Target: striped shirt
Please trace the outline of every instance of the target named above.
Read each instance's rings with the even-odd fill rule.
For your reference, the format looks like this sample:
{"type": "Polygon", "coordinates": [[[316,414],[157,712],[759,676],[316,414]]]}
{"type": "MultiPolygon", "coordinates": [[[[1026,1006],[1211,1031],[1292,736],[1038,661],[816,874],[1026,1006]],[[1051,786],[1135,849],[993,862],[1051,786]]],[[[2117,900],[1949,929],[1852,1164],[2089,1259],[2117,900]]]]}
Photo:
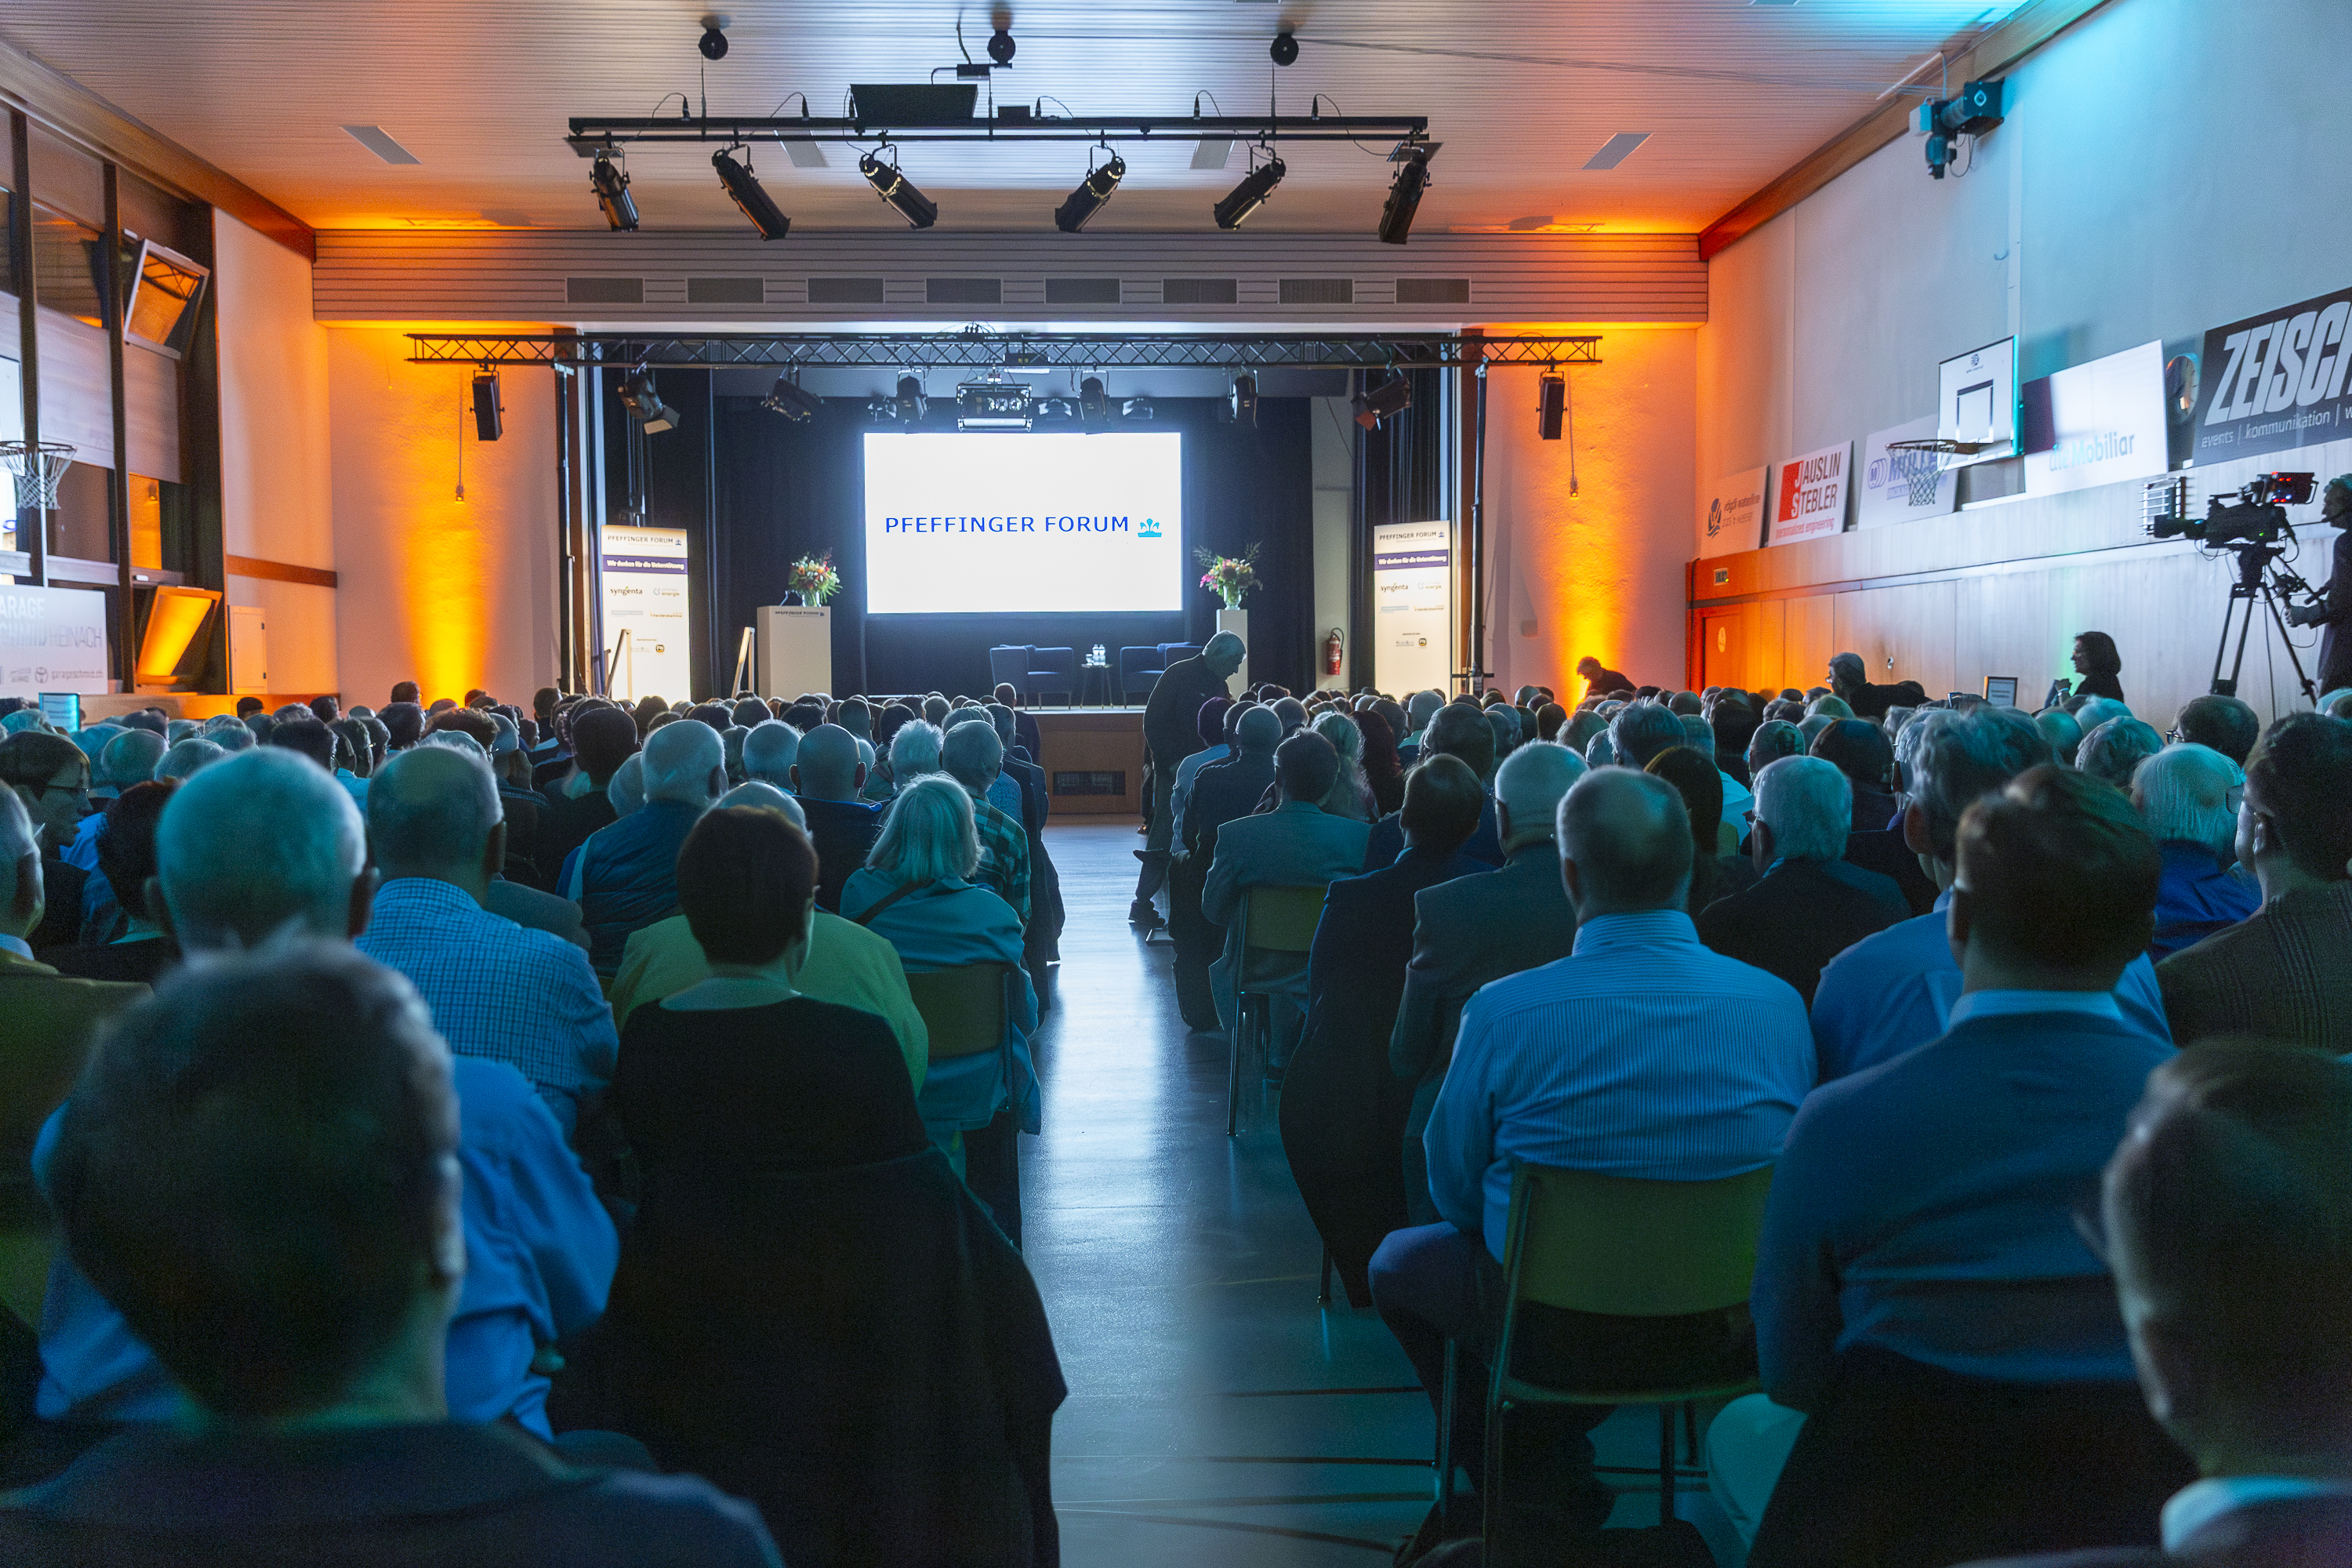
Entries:
{"type": "Polygon", "coordinates": [[[1424,1132],[1432,1200],[1442,1215],[1465,1232],[1480,1231],[1497,1259],[1505,1247],[1513,1159],[1650,1180],[1707,1181],[1741,1173],[1775,1161],[1790,1121],[1814,1082],[1813,1042],[1801,997],[1781,979],[1705,948],[1681,910],[1597,916],[1580,925],[1571,956],[1486,984],[1465,1006],[1454,1057],[1424,1132]]]}

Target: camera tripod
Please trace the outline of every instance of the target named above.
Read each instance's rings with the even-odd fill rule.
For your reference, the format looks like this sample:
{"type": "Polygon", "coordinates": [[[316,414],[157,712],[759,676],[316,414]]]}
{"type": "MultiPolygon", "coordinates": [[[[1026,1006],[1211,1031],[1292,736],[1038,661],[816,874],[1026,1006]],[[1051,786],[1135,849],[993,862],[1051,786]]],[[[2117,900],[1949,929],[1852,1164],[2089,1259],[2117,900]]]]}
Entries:
{"type": "Polygon", "coordinates": [[[2238,577],[2231,588],[2210,688],[2212,695],[2235,697],[2251,631],[2257,618],[2258,605],[2267,609],[2272,624],[2276,627],[2305,701],[2316,704],[2318,690],[2306,673],[2288,636],[2280,599],[2312,592],[2298,575],[2277,564],[2284,548],[2276,544],[2247,542],[2223,545],[2237,557],[2238,577]],[[2225,680],[2221,673],[2226,658],[2230,663],[2230,675],[2225,680]],[[2237,643],[2233,658],[2230,653],[2233,626],[2237,643]],[[2241,603],[2244,605],[2242,619],[2238,613],[2241,603]]]}

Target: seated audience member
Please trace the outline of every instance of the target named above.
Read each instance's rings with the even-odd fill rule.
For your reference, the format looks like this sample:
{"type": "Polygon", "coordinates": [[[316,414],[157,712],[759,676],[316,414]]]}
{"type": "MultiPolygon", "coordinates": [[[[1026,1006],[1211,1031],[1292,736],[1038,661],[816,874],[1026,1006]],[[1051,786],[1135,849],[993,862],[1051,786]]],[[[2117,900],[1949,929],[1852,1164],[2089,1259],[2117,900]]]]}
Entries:
{"type": "Polygon", "coordinates": [[[79,942],[88,870],[61,858],[78,835],[90,798],[90,769],[85,755],[65,736],[28,728],[0,741],[0,785],[11,790],[24,806],[39,839],[46,912],[28,940],[36,951],[79,942]]]}
{"type": "Polygon", "coordinates": [[[1632,691],[1634,688],[1631,679],[1603,665],[1595,658],[1587,656],[1580,659],[1576,667],[1577,673],[1586,680],[1585,692],[1586,697],[1607,696],[1622,691],[1632,691]]]}
{"type": "MultiPolygon", "coordinates": [[[[1316,718],[1310,728],[1332,744],[1339,763],[1332,788],[1321,805],[1326,812],[1370,824],[1376,817],[1372,795],[1363,766],[1364,733],[1352,717],[1335,707],[1316,718]]],[[[1513,745],[1517,743],[1517,721],[1515,716],[1509,721],[1513,745]]],[[[1497,731],[1498,755],[1503,749],[1499,727],[1497,731]]]]}
{"type": "Polygon", "coordinates": [[[149,889],[155,873],[155,837],[162,814],[178,781],[159,781],[132,785],[101,815],[105,826],[96,842],[100,872],[105,879],[122,914],[122,931],[101,945],[80,945],[47,950],[40,959],[61,973],[89,979],[151,984],[180,961],[180,944],[165,931],[149,903],[149,889]]]}
{"type": "Polygon", "coordinates": [[[754,1566],[780,1561],[755,1511],[690,1478],[578,1468],[512,1427],[449,1408],[443,1367],[469,1268],[495,1268],[464,1214],[462,1115],[449,1055],[407,985],[351,952],[322,943],[222,960],[175,979],[115,1025],[52,1137],[45,1177],[76,1266],[121,1310],[121,1342],[158,1360],[188,1403],[176,1424],[141,1423],[110,1436],[49,1484],[0,1500],[0,1556],[16,1563],[223,1564],[307,1561],[520,1568],[685,1562],[754,1566]]]}
{"type": "Polygon", "coordinates": [[[1895,813],[1889,825],[1878,829],[1853,832],[1848,837],[1844,858],[1862,868],[1892,879],[1902,891],[1915,917],[1933,912],[1940,890],[1908,842],[1901,813],[1908,805],[1914,785],[1917,752],[1926,734],[1926,718],[1932,710],[1917,713],[1893,736],[1893,759],[1887,775],[1895,813]]]}
{"type": "Polygon", "coordinates": [[[1363,706],[1354,716],[1363,739],[1363,774],[1371,799],[1370,821],[1402,807],[1405,787],[1404,773],[1397,755],[1395,738],[1402,713],[1392,703],[1363,706]]]}
{"type": "Polygon", "coordinates": [[[889,742],[886,755],[877,760],[862,793],[866,800],[886,803],[899,790],[918,777],[940,772],[944,734],[938,725],[924,718],[898,725],[889,742]]]}
{"type": "Polygon", "coordinates": [[[2076,766],[2083,772],[2128,794],[2137,767],[2161,750],[2165,742],[2151,726],[2137,719],[2120,718],[2101,723],[2086,732],[2077,751],[2076,766]]]}
{"type": "Polygon", "coordinates": [[[1559,730],[1570,721],[1568,711],[1558,704],[1548,702],[1538,710],[1538,739],[1546,742],[1557,742],[1559,738],[1559,730]]]}
{"type": "Polygon", "coordinates": [[[1721,823],[1721,773],[1707,756],[1688,746],[1669,748],[1657,753],[1643,771],[1666,781],[1683,796],[1694,839],[1693,876],[1686,896],[1687,907],[1693,914],[1730,893],[1753,885],[1759,878],[1755,867],[1737,854],[1718,852],[1727,837],[1736,843],[1736,834],[1727,834],[1721,823]]]}
{"type": "Polygon", "coordinates": [[[2235,697],[2208,695],[2193,699],[2179,710],[2171,740],[2207,746],[2242,769],[2261,732],[2261,723],[2253,708],[2235,697]]]}
{"type": "MultiPolygon", "coordinates": [[[[1811,1012],[1823,1083],[1895,1058],[1945,1033],[1963,985],[1963,974],[1948,930],[1960,819],[1971,804],[2049,758],[2047,743],[2032,720],[2018,710],[1985,707],[1965,714],[1938,710],[1927,720],[1910,774],[1904,828],[1909,845],[1933,869],[1941,892],[1933,910],[1859,942],[1824,966],[1811,1012]]],[[[2123,967],[2113,994],[2126,1026],[2166,1047],[2171,1042],[2152,967],[2144,954],[2123,967]]]]}
{"type": "Polygon", "coordinates": [[[1390,868],[1331,882],[1308,960],[1307,1020],[1285,1081],[1279,1124],[1291,1171],[1353,1306],[1370,1304],[1364,1269],[1382,1237],[1408,1223],[1399,1150],[1413,1085],[1390,1072],[1388,1052],[1413,946],[1415,899],[1423,889],[1489,869],[1458,852],[1478,823],[1484,795],[1476,778],[1459,759],[1441,754],[1416,767],[1407,782],[1402,816],[1407,849],[1390,868]]]}
{"type": "Polygon", "coordinates": [[[501,802],[487,765],[449,747],[422,746],[394,759],[373,782],[367,808],[368,842],[380,879],[367,930],[354,940],[362,953],[405,976],[426,1001],[437,1030],[458,1055],[504,1062],[529,1079],[569,1137],[612,1078],[617,1041],[613,1017],[584,952],[548,932],[527,929],[482,907],[505,852],[501,802]]]}
{"type": "Polygon", "coordinates": [[[1926,693],[1916,681],[1905,681],[1881,686],[1868,682],[1866,666],[1860,655],[1847,651],[1833,656],[1827,667],[1831,689],[1848,710],[1848,716],[1874,721],[1883,717],[1890,707],[1900,703],[1916,706],[1926,701],[1926,693]]]}
{"type": "Polygon", "coordinates": [[[858,798],[867,776],[856,737],[838,726],[820,723],[803,735],[790,771],[793,789],[805,816],[807,832],[819,860],[818,904],[825,911],[839,913],[844,884],[864,863],[882,828],[883,810],[858,798]]]}
{"type": "MultiPolygon", "coordinates": [[[[1279,803],[1272,813],[1239,818],[1223,824],[1202,892],[1202,911],[1208,920],[1227,928],[1226,950],[1212,966],[1211,979],[1221,1026],[1229,1031],[1237,1027],[1237,985],[1245,958],[1240,908],[1250,889],[1262,886],[1326,886],[1362,866],[1368,829],[1362,822],[1329,815],[1320,808],[1338,775],[1339,754],[1322,736],[1305,731],[1291,736],[1276,750],[1275,786],[1279,803]]],[[[1307,997],[1307,975],[1303,964],[1297,972],[1253,988],[1269,991],[1276,1004],[1268,1077],[1280,1078],[1297,1036],[1307,997]]],[[[1470,713],[1467,721],[1491,734],[1482,717],[1470,713]]]]}
{"type": "Polygon", "coordinates": [[[675,867],[677,851],[698,817],[726,789],[722,745],[717,733],[705,725],[682,721],[647,738],[641,752],[645,785],[645,805],[584,839],[568,873],[562,894],[578,903],[591,940],[590,957],[600,976],[615,973],[628,934],[669,914],[676,905],[675,867]]]}
{"type": "MultiPolygon", "coordinates": [[[[1809,1413],[1771,1494],[1748,1560],[1755,1568],[1832,1563],[1934,1563],[1990,1552],[2154,1538],[2158,1508],[2189,1468],[2141,1409],[2111,1279],[2072,1224],[2068,1202],[2106,1164],[2149,1072],[2172,1052],[2123,1020],[2114,995],[2126,964],[2138,961],[2149,937],[2160,865],[2156,847],[2119,794],[2077,772],[2041,765],[1969,807],[1957,829],[1948,946],[1959,954],[1965,990],[1933,1043],[1816,1090],[1790,1127],[1768,1205],[1751,1300],[1765,1394],[1778,1405],[1809,1413]]],[[[1962,721],[2016,711],[1984,708],[1962,721]]]]}
{"type": "Polygon", "coordinates": [[[1017,689],[1009,683],[1000,683],[993,689],[992,696],[995,702],[1013,711],[1018,744],[1027,752],[1032,762],[1042,763],[1042,736],[1034,718],[1024,709],[1017,689]]]}
{"type": "Polygon", "coordinates": [[[2352,721],[2295,713],[2273,723],[2250,756],[2235,843],[2236,857],[2260,881],[2262,907],[2242,921],[2166,959],[2156,972],[2175,1038],[2187,1045],[2218,1036],[2247,1036],[2316,1048],[2334,1056],[2352,1052],[2352,721]]]}
{"type": "Polygon", "coordinates": [[[2250,879],[2232,874],[2237,818],[2232,798],[2243,789],[2244,774],[2237,764],[2208,747],[2194,742],[2173,744],[2141,763],[2133,778],[2132,800],[2163,857],[2164,869],[2157,902],[2155,936],[2147,955],[2158,962],[2247,918],[2261,905],[2259,889],[2250,879]]]}
{"type": "Polygon", "coordinates": [[[1196,1031],[1221,1028],[1210,972],[1225,939],[1219,922],[1204,914],[1202,893],[1223,825],[1250,815],[1275,780],[1275,752],[1282,738],[1281,721],[1266,708],[1249,701],[1228,711],[1232,756],[1203,767],[1195,776],[1169,879],[1171,935],[1176,948],[1174,968],[1180,1008],[1188,1026],[1196,1031]]]}
{"type": "MultiPolygon", "coordinates": [[[[1728,691],[1719,694],[1706,716],[1712,738],[1712,756],[1725,774],[1747,791],[1752,791],[1753,772],[1745,757],[1759,722],[1756,710],[1741,692],[1728,691]]],[[[1738,805],[1743,813],[1751,802],[1743,799],[1738,805]]]]}
{"type": "Polygon", "coordinates": [[[981,857],[973,879],[999,894],[1026,928],[1032,914],[1030,860],[1027,832],[1020,820],[986,798],[1001,776],[1003,749],[993,727],[983,717],[957,725],[946,737],[941,754],[942,770],[961,785],[971,798],[981,857]]]}
{"type": "MultiPolygon", "coordinates": [[[[509,1419],[543,1438],[549,1435],[538,1352],[593,1321],[602,1310],[618,1250],[614,1230],[551,1113],[521,1076],[504,1064],[459,1057],[449,1070],[458,1098],[460,1199],[467,1267],[446,1340],[446,1402],[453,1418],[477,1423],[509,1419]]],[[[356,807],[328,773],[266,746],[206,769],[177,790],[157,830],[157,881],[173,929],[191,955],[260,948],[291,934],[338,942],[364,929],[375,885],[356,807]]],[[[172,1421],[180,1405],[169,1374],[90,1280],[61,1259],[51,1274],[41,1339],[40,1415],[95,1436],[100,1423],[172,1421]]],[[[235,991],[269,1005],[266,971],[232,970],[235,991]]],[[[341,1041],[366,1014],[330,1011],[329,1037],[341,1041]]],[[[43,1131],[44,1147],[58,1134],[56,1118],[43,1131]]]]}
{"type": "Polygon", "coordinates": [[[2136,717],[2128,706],[2119,700],[2099,697],[2079,696],[2072,700],[2069,709],[2086,735],[2100,725],[2113,719],[2136,717]]]}
{"type": "Polygon", "coordinates": [[[1019,920],[1001,896],[972,880],[980,858],[971,796],[951,777],[911,780],[895,802],[866,865],[851,876],[842,896],[846,917],[890,942],[908,975],[992,963],[1008,970],[1002,1048],[930,1063],[918,1103],[926,1127],[1017,1247],[1020,1240],[1018,1132],[1038,1133],[1042,1101],[1027,1043],[1037,1028],[1036,994],[1023,963],[1024,942],[1019,920]]]}
{"type": "Polygon", "coordinates": [[[1910,917],[1907,904],[1894,881],[1843,859],[1852,812],[1850,779],[1824,757],[1789,757],[1771,763],[1758,776],[1750,858],[1762,880],[1707,907],[1694,918],[1700,938],[1710,949],[1769,972],[1790,984],[1811,1005],[1823,965],[1854,942],[1910,917]]]}
{"type": "Polygon", "coordinates": [[[153,779],[156,769],[169,748],[164,738],[143,729],[115,732],[99,752],[92,764],[91,813],[78,823],[75,837],[59,853],[65,862],[87,871],[97,869],[95,839],[103,824],[103,807],[132,785],[153,779]]]}
{"type": "Polygon", "coordinates": [[[1745,755],[1752,779],[1772,763],[1785,757],[1807,755],[1806,745],[1801,731],[1794,723],[1770,719],[1759,724],[1750,738],[1745,755]]]}
{"type": "MultiPolygon", "coordinates": [[[[1418,755],[1422,759],[1437,754],[1454,755],[1469,766],[1481,782],[1486,799],[1478,828],[1460,851],[1489,867],[1499,867],[1505,859],[1491,787],[1497,763],[1494,731],[1475,708],[1465,702],[1444,704],[1430,720],[1418,755]]],[[[1392,814],[1371,825],[1362,870],[1378,870],[1394,862],[1404,847],[1401,817],[1392,814]]]]}
{"type": "Polygon", "coordinates": [[[1851,708],[1842,698],[1831,693],[1822,693],[1810,697],[1806,706],[1807,718],[1827,720],[1832,721],[1855,717],[1851,708]]]}
{"type": "Polygon", "coordinates": [[[211,739],[192,736],[173,743],[166,749],[155,765],[152,776],[155,781],[184,779],[204,766],[225,758],[228,753],[227,750],[211,739]]]}
{"type": "Polygon", "coordinates": [[[1412,949],[1394,1027],[1389,1037],[1389,1068],[1411,1097],[1402,1136],[1406,1211],[1412,1224],[1427,1224],[1438,1217],[1430,1203],[1423,1134],[1450,1060],[1462,1006],[1483,984],[1565,957],[1573,948],[1577,921],[1559,874],[1555,820],[1559,802],[1587,770],[1581,759],[1567,750],[1526,746],[1496,773],[1496,796],[1507,862],[1493,874],[1464,877],[1426,889],[1415,896],[1412,949]]]}
{"type": "Polygon", "coordinates": [[[2061,709],[2053,708],[2037,714],[2034,721],[2052,748],[2054,760],[2063,765],[2075,766],[2083,736],[2082,728],[2075,717],[2061,709]]]}
{"type": "Polygon", "coordinates": [[[1894,798],[1885,786],[1894,760],[1891,741],[1878,726],[1858,718],[1836,721],[1812,742],[1808,754],[1830,762],[1849,780],[1853,795],[1849,833],[1872,832],[1888,828],[1896,814],[1894,798]]]}
{"type": "Polygon", "coordinates": [[[792,770],[796,762],[802,733],[789,725],[774,720],[764,720],[752,726],[742,742],[741,763],[747,780],[768,783],[782,790],[790,791],[792,770]]]}
{"type": "MultiPolygon", "coordinates": [[[[1374,1301],[1435,1404],[1442,1394],[1444,1339],[1461,1340],[1459,1386],[1482,1390],[1480,1278],[1502,1258],[1515,1160],[1652,1180],[1711,1182],[1769,1164],[1814,1076],[1802,1003],[1786,983],[1702,947],[1683,908],[1693,861],[1691,826],[1680,795],[1662,778],[1604,769],[1580,779],[1562,799],[1558,816],[1561,875],[1580,922],[1571,956],[1485,986],[1464,1007],[1458,1041],[1425,1134],[1430,1190],[1442,1221],[1392,1233],[1371,1260],[1374,1301]]],[[[1615,1495],[1592,1472],[1589,1433],[1610,1407],[1576,1405],[1529,1412],[1506,1447],[1519,1507],[1507,1518],[1486,1517],[1487,1543],[1538,1533],[1551,1549],[1597,1534],[1615,1495]]],[[[1613,1374],[1639,1387],[1650,1343],[1612,1321],[1588,1352],[1607,1355],[1613,1374]]],[[[1484,1399],[1457,1400],[1453,1453],[1483,1488],[1485,1473],[1484,1399]]],[[[1744,1310],[1731,1310],[1721,1324],[1727,1373],[1745,1359],[1744,1310]]],[[[1435,1508],[1401,1562],[1443,1531],[1435,1508]]],[[[1539,1326],[1575,1344],[1580,1328],[1557,1313],[1539,1326]]]]}
{"type": "Polygon", "coordinates": [[[1428,724],[1445,704],[1445,697],[1436,690],[1423,690],[1411,693],[1406,700],[1407,731],[1399,743],[1400,762],[1408,766],[1416,760],[1428,724]]]}
{"type": "Polygon", "coordinates": [[[1183,758],[1174,770],[1171,786],[1171,845],[1181,845],[1184,839],[1184,816],[1195,779],[1202,768],[1224,760],[1233,754],[1228,722],[1239,720],[1231,699],[1213,696],[1203,703],[1196,715],[1195,727],[1203,746],[1183,758]]]}
{"type": "Polygon", "coordinates": [[[1713,724],[1708,719],[1696,712],[1678,715],[1685,731],[1685,747],[1715,769],[1717,780],[1717,792],[1720,804],[1717,820],[1734,830],[1734,844],[1743,828],[1753,795],[1748,786],[1721,766],[1717,758],[1717,743],[1713,724]]]}
{"type": "MultiPolygon", "coordinates": [[[[2125,700],[2119,682],[2121,663],[2119,652],[2111,636],[2104,632],[2091,631],[2078,635],[2074,641],[2071,663],[2082,678],[2075,689],[2075,694],[2106,699],[2119,704],[2125,700]]],[[[2092,726],[2086,721],[2086,731],[2092,726]]]]}
{"type": "Polygon", "coordinates": [[[2352,1561],[2352,1166],[2343,1131],[2352,1121],[2352,1068],[2305,1051],[2236,1042],[2189,1051],[2157,1068],[2103,1177],[2098,1229],[2116,1285],[2143,1397],[2151,1415],[2194,1460],[2202,1478],[2168,1500],[2161,1515],[2162,1552],[2137,1549],[1980,1563],[1976,1568],[2159,1568],[2217,1564],[2320,1564],[2352,1561]]]}
{"type": "Polygon", "coordinates": [[[1520,710],[1498,701],[1486,709],[1485,715],[1495,735],[1496,753],[1498,760],[1507,757],[1521,740],[1520,710]]]}
{"type": "Polygon", "coordinates": [[[1686,746],[1688,738],[1678,717],[1664,705],[1652,702],[1636,702],[1620,710],[1611,721],[1609,732],[1618,764],[1637,770],[1644,770],[1654,756],[1671,748],[1686,746]]]}

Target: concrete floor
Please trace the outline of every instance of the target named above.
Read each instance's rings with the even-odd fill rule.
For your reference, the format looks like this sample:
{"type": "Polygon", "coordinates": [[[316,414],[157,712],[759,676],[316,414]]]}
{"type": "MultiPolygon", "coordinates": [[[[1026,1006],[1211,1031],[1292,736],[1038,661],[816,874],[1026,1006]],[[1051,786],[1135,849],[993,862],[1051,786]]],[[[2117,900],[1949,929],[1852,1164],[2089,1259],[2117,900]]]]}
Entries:
{"type": "MultiPolygon", "coordinates": [[[[1056,997],[1035,1047],[1045,1100],[1043,1135],[1022,1141],[1026,1258],[1044,1296],[1070,1391],[1055,1432],[1055,1481],[1066,1562],[1075,1568],[1374,1564],[1420,1521],[1431,1498],[1432,1415],[1406,1361],[1372,1310],[1316,1305],[1319,1243],[1287,1171],[1269,1093],[1247,1089],[1240,1137],[1223,1135],[1227,1048],[1222,1035],[1190,1035],[1178,1014],[1167,943],[1144,943],[1126,921],[1141,839],[1129,820],[1052,826],[1047,835],[1068,908],[1056,997]]],[[[1621,1410],[1594,1435],[1603,1468],[1655,1465],[1655,1414],[1621,1410]]],[[[1634,1473],[1609,1476],[1623,1491],[1612,1525],[1654,1524],[1656,1483],[1634,1473]]],[[[1727,1564],[1735,1537],[1703,1489],[1679,1494],[1677,1512],[1697,1524],[1727,1564]]]]}

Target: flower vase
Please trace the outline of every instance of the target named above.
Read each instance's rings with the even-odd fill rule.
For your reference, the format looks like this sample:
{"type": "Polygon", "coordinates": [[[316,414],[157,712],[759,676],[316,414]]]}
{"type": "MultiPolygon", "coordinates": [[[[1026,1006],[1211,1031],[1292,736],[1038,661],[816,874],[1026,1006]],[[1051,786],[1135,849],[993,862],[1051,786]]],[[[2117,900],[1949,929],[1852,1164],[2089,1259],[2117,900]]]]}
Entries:
{"type": "MultiPolygon", "coordinates": [[[[1248,611],[1239,607],[1225,607],[1217,610],[1215,624],[1217,632],[1231,632],[1244,642],[1245,649],[1248,642],[1248,611]]],[[[1248,659],[1246,654],[1237,672],[1238,689],[1229,684],[1229,689],[1245,689],[1250,683],[1248,659]]]]}

